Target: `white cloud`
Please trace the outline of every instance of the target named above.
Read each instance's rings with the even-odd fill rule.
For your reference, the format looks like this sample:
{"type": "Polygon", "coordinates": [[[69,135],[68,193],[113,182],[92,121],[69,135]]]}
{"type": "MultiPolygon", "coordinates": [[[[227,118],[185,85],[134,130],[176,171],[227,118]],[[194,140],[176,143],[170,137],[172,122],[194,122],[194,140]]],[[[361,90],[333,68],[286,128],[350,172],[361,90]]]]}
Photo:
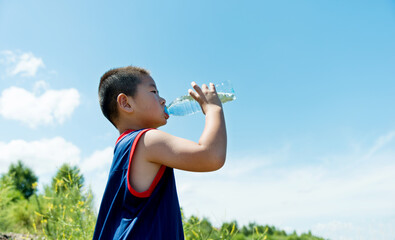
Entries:
{"type": "Polygon", "coordinates": [[[386,218],[381,220],[369,219],[364,219],[357,221],[352,222],[348,221],[330,221],[326,223],[319,223],[315,224],[312,228],[312,233],[318,233],[326,238],[338,240],[348,240],[371,239],[378,239],[383,240],[390,239],[394,239],[395,234],[395,230],[394,226],[395,222],[395,218],[386,218]]]}
{"type": "Polygon", "coordinates": [[[392,131],[384,135],[379,137],[376,141],[374,145],[369,151],[368,154],[363,158],[367,159],[371,158],[375,153],[392,141],[393,138],[394,140],[395,135],[395,131],[392,131]]]}
{"type": "Polygon", "coordinates": [[[110,147],[107,147],[106,149],[100,150],[95,151],[92,155],[86,158],[81,164],[81,170],[86,173],[99,170],[108,169],[110,168],[112,161],[114,148],[110,147]]]}
{"type": "Polygon", "coordinates": [[[95,195],[95,200],[97,210],[100,204],[101,199],[105,189],[107,183],[109,171],[112,163],[113,155],[113,147],[107,147],[107,148],[93,152],[93,153],[82,161],[80,165],[82,173],[84,174],[87,186],[90,186],[95,195]]]}
{"type": "Polygon", "coordinates": [[[113,148],[111,147],[96,151],[86,158],[82,158],[80,149],[72,143],[67,141],[61,137],[57,137],[50,139],[43,139],[35,141],[15,140],[8,142],[0,142],[0,174],[7,172],[11,163],[16,163],[19,159],[27,166],[32,169],[39,178],[39,187],[49,184],[52,178],[56,173],[61,165],[65,163],[73,165],[79,166],[85,178],[86,185],[90,185],[95,195],[96,204],[100,203],[100,200],[107,182],[108,174],[112,162],[113,152],[113,148]]]}
{"type": "Polygon", "coordinates": [[[78,147],[60,137],[56,137],[51,139],[45,139],[28,142],[24,140],[14,140],[8,143],[0,142],[0,173],[7,172],[9,165],[20,160],[27,166],[31,168],[39,177],[39,181],[48,181],[49,178],[56,173],[57,169],[64,163],[68,163],[74,165],[80,163],[80,151],[78,147]]]}
{"type": "Polygon", "coordinates": [[[43,94],[45,91],[49,89],[49,84],[42,80],[40,81],[35,82],[34,86],[33,87],[33,93],[36,95],[43,94]]]}
{"type": "Polygon", "coordinates": [[[22,53],[18,51],[15,52],[8,50],[0,52],[0,64],[5,65],[7,75],[14,76],[19,74],[25,77],[30,77],[35,76],[39,68],[45,67],[43,60],[34,56],[31,52],[22,53]]]}
{"type": "MultiPolygon", "coordinates": [[[[52,90],[46,90],[43,94],[38,96],[37,94],[18,87],[11,87],[6,89],[1,93],[0,100],[0,114],[5,118],[20,121],[28,125],[29,127],[34,128],[40,125],[45,125],[57,123],[63,123],[68,118],[69,118],[79,103],[80,94],[76,89],[52,90]]],[[[42,88],[43,82],[36,84],[35,90],[37,93],[37,86],[41,86],[42,88]]]]}

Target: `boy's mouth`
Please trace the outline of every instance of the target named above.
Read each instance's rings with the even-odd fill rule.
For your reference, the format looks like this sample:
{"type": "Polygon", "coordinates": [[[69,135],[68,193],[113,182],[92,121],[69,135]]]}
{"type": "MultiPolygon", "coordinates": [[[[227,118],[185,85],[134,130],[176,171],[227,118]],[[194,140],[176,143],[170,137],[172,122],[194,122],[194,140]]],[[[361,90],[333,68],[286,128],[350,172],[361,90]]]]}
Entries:
{"type": "Polygon", "coordinates": [[[169,113],[167,107],[165,105],[164,109],[165,117],[167,119],[169,119],[169,113]]]}

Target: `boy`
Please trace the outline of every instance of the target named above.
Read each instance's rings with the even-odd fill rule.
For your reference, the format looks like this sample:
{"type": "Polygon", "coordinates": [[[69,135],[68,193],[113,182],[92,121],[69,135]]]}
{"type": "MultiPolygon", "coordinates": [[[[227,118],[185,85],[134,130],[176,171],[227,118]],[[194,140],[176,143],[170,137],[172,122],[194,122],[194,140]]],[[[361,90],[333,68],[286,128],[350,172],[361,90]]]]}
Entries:
{"type": "Polygon", "coordinates": [[[189,93],[200,105],[205,115],[205,127],[198,143],[170,135],[162,131],[155,129],[166,124],[169,117],[165,111],[165,100],[159,96],[158,90],[154,81],[147,70],[130,66],[107,71],[101,78],[99,88],[99,101],[103,114],[118,130],[121,134],[116,143],[112,165],[100,208],[93,239],[184,239],[181,217],[174,177],[173,168],[189,171],[201,172],[217,170],[224,165],[226,154],[226,132],[224,116],[221,103],[217,95],[214,85],[200,87],[192,81],[192,86],[195,91],[189,89],[189,93]]]}

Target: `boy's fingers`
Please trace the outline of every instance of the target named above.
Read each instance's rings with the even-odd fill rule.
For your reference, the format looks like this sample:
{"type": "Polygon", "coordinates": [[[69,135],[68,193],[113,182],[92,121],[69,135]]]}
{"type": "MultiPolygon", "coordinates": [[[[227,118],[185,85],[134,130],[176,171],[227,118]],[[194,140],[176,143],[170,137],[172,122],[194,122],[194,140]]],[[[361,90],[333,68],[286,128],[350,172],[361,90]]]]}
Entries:
{"type": "Polygon", "coordinates": [[[204,95],[201,88],[194,82],[191,83],[191,84],[194,89],[197,93],[198,94],[202,96],[204,95]]]}
{"type": "Polygon", "coordinates": [[[210,89],[216,91],[215,85],[212,83],[208,84],[210,85],[210,89]]]}
{"type": "Polygon", "coordinates": [[[192,98],[193,98],[197,101],[199,102],[199,98],[198,94],[191,89],[189,89],[188,92],[192,98]]]}

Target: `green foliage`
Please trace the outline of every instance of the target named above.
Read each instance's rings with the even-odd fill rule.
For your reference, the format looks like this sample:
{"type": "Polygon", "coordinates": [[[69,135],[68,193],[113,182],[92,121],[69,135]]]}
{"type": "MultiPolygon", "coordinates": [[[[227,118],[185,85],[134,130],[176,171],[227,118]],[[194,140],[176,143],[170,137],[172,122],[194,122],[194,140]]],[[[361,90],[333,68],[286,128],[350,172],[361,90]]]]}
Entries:
{"type": "Polygon", "coordinates": [[[44,195],[38,196],[36,200],[39,206],[39,210],[35,213],[39,220],[34,227],[37,233],[43,234],[49,239],[57,239],[60,237],[63,239],[87,239],[92,238],[94,228],[96,221],[96,214],[93,210],[93,193],[89,190],[83,190],[83,177],[77,167],[72,167],[68,165],[63,165],[59,170],[53,179],[51,187],[45,187],[44,195]]]}
{"type": "Polygon", "coordinates": [[[10,213],[10,207],[14,205],[17,202],[25,198],[23,196],[18,189],[17,191],[10,176],[6,175],[4,175],[0,180],[0,231],[7,231],[9,230],[11,226],[11,222],[9,217],[8,217],[10,213]]]}
{"type": "Polygon", "coordinates": [[[8,219],[10,226],[11,230],[14,229],[19,229],[18,233],[27,233],[31,232],[33,224],[35,220],[34,215],[36,208],[35,204],[31,204],[29,200],[25,199],[20,199],[22,200],[18,201],[11,205],[8,211],[8,219]]]}
{"type": "Polygon", "coordinates": [[[301,234],[299,237],[295,232],[289,235],[283,230],[279,230],[272,226],[265,225],[267,226],[258,225],[255,223],[249,223],[247,226],[239,227],[236,221],[228,222],[223,223],[220,228],[213,227],[207,218],[200,219],[196,216],[192,216],[187,219],[182,212],[185,239],[188,240],[254,240],[325,240],[322,238],[311,235],[311,232],[301,234]]]}
{"type": "Polygon", "coordinates": [[[75,166],[71,166],[67,164],[63,164],[58,171],[56,175],[52,180],[52,187],[55,191],[56,193],[60,194],[72,188],[81,189],[84,183],[84,179],[83,175],[80,174],[80,172],[79,168],[75,166]]]}
{"type": "MultiPolygon", "coordinates": [[[[12,232],[33,234],[44,237],[44,239],[92,239],[94,228],[96,221],[96,214],[93,210],[93,196],[90,190],[86,190],[83,186],[84,180],[78,168],[67,165],[63,165],[54,177],[50,186],[44,186],[44,193],[40,194],[33,194],[30,198],[25,199],[20,190],[15,187],[13,175],[5,174],[0,181],[0,231],[5,232],[12,232]]],[[[31,184],[34,191],[38,183],[31,184]]]]}
{"type": "Polygon", "coordinates": [[[21,192],[26,199],[27,199],[36,191],[33,187],[33,183],[37,182],[38,178],[37,177],[30,168],[26,167],[21,161],[18,161],[17,164],[11,164],[9,168],[8,174],[3,176],[4,177],[8,176],[11,177],[13,183],[16,188],[17,189],[21,192]]]}
{"type": "Polygon", "coordinates": [[[216,239],[225,240],[231,239],[236,240],[262,240],[266,239],[266,231],[268,230],[259,231],[258,228],[253,228],[253,231],[250,232],[250,234],[246,235],[240,232],[240,230],[236,221],[228,222],[223,223],[220,228],[213,227],[209,220],[205,218],[201,219],[195,216],[191,216],[188,220],[184,215],[182,210],[182,215],[184,231],[184,235],[186,240],[202,240],[200,239],[208,240],[212,240],[216,239]]]}

